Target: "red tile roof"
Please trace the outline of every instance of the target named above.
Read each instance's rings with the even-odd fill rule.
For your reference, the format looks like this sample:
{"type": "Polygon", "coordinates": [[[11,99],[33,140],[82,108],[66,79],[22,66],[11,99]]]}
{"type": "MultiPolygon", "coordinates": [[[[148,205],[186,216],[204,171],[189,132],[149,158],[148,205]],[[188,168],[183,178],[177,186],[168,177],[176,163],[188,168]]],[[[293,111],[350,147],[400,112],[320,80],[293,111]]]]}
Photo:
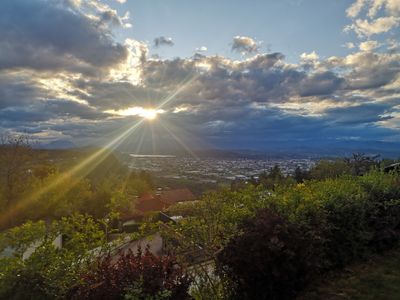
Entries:
{"type": "Polygon", "coordinates": [[[158,195],[148,194],[144,195],[137,199],[137,201],[133,210],[123,215],[122,219],[126,220],[131,219],[135,219],[143,217],[146,213],[157,211],[162,211],[174,204],[179,202],[196,200],[192,192],[189,189],[185,188],[183,189],[177,189],[173,190],[163,191],[158,195]]]}
{"type": "Polygon", "coordinates": [[[137,199],[137,202],[134,208],[142,212],[161,211],[165,209],[167,205],[167,204],[163,202],[160,198],[161,197],[150,195],[146,195],[137,199]]]}
{"type": "Polygon", "coordinates": [[[180,202],[186,201],[190,201],[195,200],[195,196],[193,194],[189,189],[185,188],[181,189],[179,189],[164,191],[159,196],[162,202],[163,202],[170,205],[180,202]]]}

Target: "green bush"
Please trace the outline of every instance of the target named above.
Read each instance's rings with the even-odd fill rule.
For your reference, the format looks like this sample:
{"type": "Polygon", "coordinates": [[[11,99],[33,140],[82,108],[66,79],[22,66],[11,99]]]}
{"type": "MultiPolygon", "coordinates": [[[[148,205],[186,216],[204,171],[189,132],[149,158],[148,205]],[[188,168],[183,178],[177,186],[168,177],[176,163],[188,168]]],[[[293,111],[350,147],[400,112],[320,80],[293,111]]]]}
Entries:
{"type": "Polygon", "coordinates": [[[80,274],[91,266],[91,260],[96,257],[91,250],[97,247],[105,247],[105,238],[99,224],[89,217],[80,215],[75,215],[54,222],[46,228],[43,222],[30,222],[3,233],[0,240],[8,241],[8,246],[13,247],[15,251],[12,257],[0,257],[0,299],[65,299],[65,295],[72,285],[76,284],[80,279],[80,274]],[[23,259],[22,255],[34,242],[39,245],[29,258],[23,259]],[[60,250],[54,247],[53,241],[58,234],[63,234],[63,246],[60,250]]]}
{"type": "Polygon", "coordinates": [[[274,194],[263,202],[267,208],[276,215],[270,216],[271,222],[280,218],[275,225],[262,220],[266,216],[260,215],[248,223],[244,223],[242,232],[232,238],[219,257],[218,262],[220,273],[227,277],[239,287],[235,292],[251,294],[257,288],[271,296],[259,295],[257,299],[284,299],[288,296],[277,290],[288,288],[288,292],[298,290],[296,283],[303,285],[307,282],[296,277],[289,280],[276,270],[280,269],[295,272],[301,269],[305,279],[310,274],[319,274],[337,268],[341,268],[354,261],[363,259],[373,252],[389,249],[400,241],[400,175],[395,173],[387,174],[377,170],[373,170],[363,176],[342,175],[336,178],[329,178],[321,181],[313,180],[290,187],[276,189],[274,194]],[[281,253],[271,252],[277,241],[285,250],[281,253]],[[244,283],[246,288],[242,291],[244,283]]]}
{"type": "Polygon", "coordinates": [[[296,292],[301,289],[312,273],[316,270],[315,257],[310,250],[309,242],[302,233],[299,227],[295,226],[268,210],[261,210],[256,217],[244,222],[241,228],[243,234],[231,240],[218,255],[217,269],[220,276],[226,280],[226,296],[230,299],[292,299],[296,292]]]}

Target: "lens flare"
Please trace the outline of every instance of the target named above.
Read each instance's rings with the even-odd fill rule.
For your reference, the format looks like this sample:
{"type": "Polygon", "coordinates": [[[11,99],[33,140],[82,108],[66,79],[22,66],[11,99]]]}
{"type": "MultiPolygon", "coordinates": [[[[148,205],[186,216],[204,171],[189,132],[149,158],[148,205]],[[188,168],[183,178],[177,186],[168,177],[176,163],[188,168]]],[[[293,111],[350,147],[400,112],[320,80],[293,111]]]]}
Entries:
{"type": "Polygon", "coordinates": [[[135,107],[131,107],[126,109],[120,110],[110,110],[104,111],[107,113],[119,116],[138,116],[148,120],[154,120],[158,115],[163,113],[165,112],[164,110],[159,108],[157,109],[151,108],[135,107]]]}
{"type": "MultiPolygon", "coordinates": [[[[175,100],[176,96],[186,89],[197,77],[196,75],[184,81],[177,86],[176,90],[165,98],[154,108],[133,107],[121,110],[104,111],[107,113],[117,116],[138,116],[143,118],[125,128],[120,128],[115,136],[105,146],[94,153],[65,172],[59,174],[50,182],[45,186],[33,192],[15,205],[14,207],[8,209],[0,215],[0,228],[6,226],[11,223],[21,210],[34,203],[34,201],[49,192],[65,192],[71,188],[78,180],[86,175],[109,156],[111,152],[115,149],[122,143],[135,133],[145,120],[152,120],[156,119],[158,115],[166,112],[163,108],[170,102],[175,100]],[[67,181],[71,184],[65,188],[64,186],[67,181]]],[[[181,144],[187,148],[179,138],[169,130],[171,135],[181,144]]],[[[142,145],[139,143],[138,148],[142,145]]]]}

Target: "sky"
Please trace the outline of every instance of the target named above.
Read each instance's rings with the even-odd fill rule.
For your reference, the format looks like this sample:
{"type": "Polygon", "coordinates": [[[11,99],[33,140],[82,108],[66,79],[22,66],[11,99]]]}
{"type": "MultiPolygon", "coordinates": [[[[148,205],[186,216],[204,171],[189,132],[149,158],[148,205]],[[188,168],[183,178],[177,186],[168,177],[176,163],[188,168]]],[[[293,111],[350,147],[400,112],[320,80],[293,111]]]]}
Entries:
{"type": "Polygon", "coordinates": [[[175,143],[185,148],[214,147],[257,149],[278,142],[314,143],[353,141],[367,142],[372,141],[400,142],[400,0],[309,0],[253,1],[103,0],[1,0],[0,6],[0,131],[4,134],[27,134],[41,142],[67,141],[79,146],[95,144],[105,145],[140,122],[126,139],[133,148],[138,149],[142,143],[175,143]]]}

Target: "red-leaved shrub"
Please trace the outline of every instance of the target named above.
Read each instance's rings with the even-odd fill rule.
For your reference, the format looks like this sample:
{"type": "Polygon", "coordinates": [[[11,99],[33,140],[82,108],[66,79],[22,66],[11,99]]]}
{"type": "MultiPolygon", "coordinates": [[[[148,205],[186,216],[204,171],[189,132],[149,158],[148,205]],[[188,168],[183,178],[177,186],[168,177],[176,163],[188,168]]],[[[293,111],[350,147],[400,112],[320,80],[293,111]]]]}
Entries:
{"type": "Polygon", "coordinates": [[[117,260],[113,259],[110,255],[104,258],[100,258],[95,267],[88,273],[82,276],[81,284],[71,289],[70,298],[75,299],[105,299],[109,300],[118,299],[149,299],[149,297],[154,297],[154,299],[176,299],[178,300],[191,299],[188,290],[191,282],[189,278],[177,263],[174,257],[168,256],[155,256],[147,248],[143,253],[140,249],[136,255],[131,251],[121,253],[117,260]]]}

